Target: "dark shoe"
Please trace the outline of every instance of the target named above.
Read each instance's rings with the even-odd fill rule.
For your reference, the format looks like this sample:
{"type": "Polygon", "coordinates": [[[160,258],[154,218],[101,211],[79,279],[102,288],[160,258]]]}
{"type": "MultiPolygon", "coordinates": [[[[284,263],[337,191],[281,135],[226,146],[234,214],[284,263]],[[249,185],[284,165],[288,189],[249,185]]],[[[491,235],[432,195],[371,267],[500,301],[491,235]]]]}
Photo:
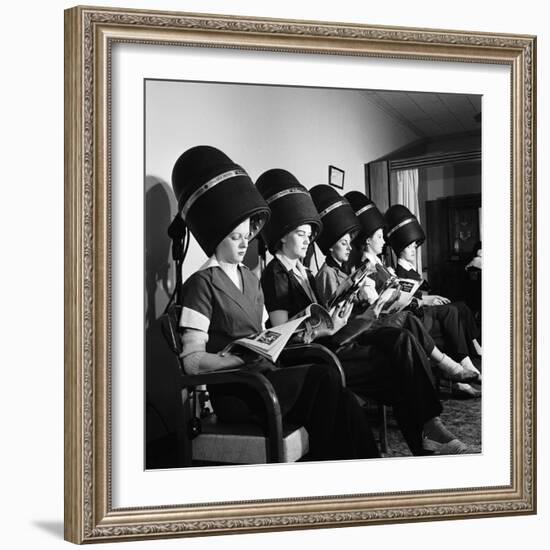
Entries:
{"type": "Polygon", "coordinates": [[[468,370],[463,367],[459,370],[460,369],[452,369],[454,370],[439,367],[441,372],[441,378],[454,382],[476,382],[479,377],[478,373],[468,370]]]}

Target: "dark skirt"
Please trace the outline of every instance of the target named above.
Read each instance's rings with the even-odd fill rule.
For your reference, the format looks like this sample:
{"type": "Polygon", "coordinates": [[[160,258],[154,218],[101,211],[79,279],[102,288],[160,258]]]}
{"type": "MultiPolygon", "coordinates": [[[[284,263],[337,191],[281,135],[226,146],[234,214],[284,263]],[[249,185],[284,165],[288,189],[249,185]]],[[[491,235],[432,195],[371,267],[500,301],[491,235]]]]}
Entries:
{"type": "MultiPolygon", "coordinates": [[[[364,413],[353,394],[342,386],[339,372],[333,367],[329,365],[296,366],[283,368],[275,367],[271,365],[262,372],[272,384],[279,401],[284,422],[303,425],[308,432],[310,444],[309,460],[335,460],[379,457],[379,451],[364,413]]],[[[225,422],[248,422],[253,421],[265,427],[265,412],[263,404],[257,393],[239,384],[225,384],[218,386],[210,386],[209,391],[213,407],[220,421],[225,422]]]]}
{"type": "Polygon", "coordinates": [[[346,376],[348,387],[362,396],[374,398],[393,408],[394,415],[402,433],[412,453],[416,455],[424,454],[422,442],[423,425],[429,420],[440,415],[442,408],[434,383],[428,358],[422,346],[412,332],[406,329],[386,326],[372,329],[360,336],[355,343],[339,351],[338,355],[341,360],[346,376]]]}
{"type": "Polygon", "coordinates": [[[423,314],[422,321],[424,325],[437,345],[455,361],[460,362],[471,353],[469,348],[474,346],[470,339],[470,347],[468,345],[468,340],[465,333],[458,307],[451,304],[431,306],[422,308],[423,314]]]}

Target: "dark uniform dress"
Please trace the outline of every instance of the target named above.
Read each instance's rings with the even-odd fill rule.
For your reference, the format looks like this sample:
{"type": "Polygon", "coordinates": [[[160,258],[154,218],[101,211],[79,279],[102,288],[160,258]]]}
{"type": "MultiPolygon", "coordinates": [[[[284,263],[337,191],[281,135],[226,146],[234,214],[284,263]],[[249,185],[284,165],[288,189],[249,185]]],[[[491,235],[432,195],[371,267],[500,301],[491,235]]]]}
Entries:
{"type": "MultiPolygon", "coordinates": [[[[435,343],[422,323],[414,314],[408,311],[402,311],[377,319],[373,319],[369,331],[361,336],[361,342],[370,341],[373,335],[382,333],[372,331],[388,327],[395,329],[405,329],[410,332],[421,346],[428,358],[435,347],[435,343]]],[[[327,256],[326,261],[321,268],[315,278],[316,290],[322,304],[326,305],[329,299],[333,294],[337,287],[351,272],[347,264],[338,265],[331,256],[327,256]]],[[[358,303],[354,308],[350,325],[354,323],[354,319],[365,318],[365,314],[368,314],[368,305],[358,303]]],[[[369,277],[374,279],[376,288],[380,289],[387,276],[385,269],[380,275],[378,270],[369,277]]],[[[347,325],[343,331],[347,331],[347,325]]]]}
{"type": "MultiPolygon", "coordinates": [[[[467,356],[476,356],[477,354],[472,340],[479,338],[479,331],[474,316],[470,309],[464,302],[459,301],[446,304],[420,307],[415,311],[422,320],[425,326],[435,340],[441,340],[443,349],[456,361],[460,361],[467,356]]],[[[422,280],[421,275],[414,269],[406,269],[398,263],[396,273],[398,277],[418,280],[422,280]]],[[[421,299],[421,290],[429,290],[427,282],[423,280],[423,284],[419,290],[416,297],[421,299]]]]}
{"type": "Polygon", "coordinates": [[[351,273],[348,265],[345,261],[339,264],[329,255],[328,255],[325,262],[321,267],[315,277],[315,287],[321,304],[326,305],[330,300],[338,286],[344,282],[351,273]]]}
{"type": "MultiPolygon", "coordinates": [[[[412,453],[416,455],[423,454],[422,443],[422,432],[425,422],[439,415],[442,410],[433,382],[426,355],[416,339],[409,331],[392,327],[383,327],[363,333],[358,340],[342,347],[334,347],[345,371],[348,387],[359,395],[375,397],[393,406],[394,415],[412,453]]],[[[290,317],[307,307],[313,300],[293,272],[288,270],[276,256],[264,270],[261,280],[265,298],[267,311],[286,310],[290,317]]],[[[310,289],[315,289],[315,281],[308,271],[310,289]]]]}
{"type": "MultiPolygon", "coordinates": [[[[267,360],[255,360],[249,367],[260,371],[271,381],[279,400],[284,421],[303,424],[308,432],[310,440],[310,460],[320,460],[377,457],[379,453],[371,431],[353,395],[343,388],[337,370],[327,365],[321,365],[280,368],[267,360]]],[[[243,291],[237,288],[222,269],[216,263],[194,274],[184,283],[183,298],[183,309],[180,324],[184,329],[193,329],[203,336],[207,353],[217,353],[233,340],[262,330],[263,297],[259,280],[244,266],[239,267],[243,285],[243,291]]],[[[212,404],[220,421],[249,421],[251,414],[262,424],[262,406],[250,392],[237,385],[228,384],[209,387],[212,404]]]]}

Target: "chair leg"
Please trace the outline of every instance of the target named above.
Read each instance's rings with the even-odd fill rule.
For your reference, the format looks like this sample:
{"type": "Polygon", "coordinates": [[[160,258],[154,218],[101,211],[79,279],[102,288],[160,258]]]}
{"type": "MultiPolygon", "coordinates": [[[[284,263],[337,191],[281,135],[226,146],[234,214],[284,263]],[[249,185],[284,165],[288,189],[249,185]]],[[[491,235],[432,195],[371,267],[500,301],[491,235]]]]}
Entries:
{"type": "Polygon", "coordinates": [[[387,453],[388,448],[387,431],[387,408],[385,404],[379,402],[380,420],[379,437],[380,443],[380,447],[381,453],[387,453]]]}
{"type": "Polygon", "coordinates": [[[178,467],[186,467],[192,465],[192,441],[188,436],[188,426],[193,414],[191,407],[190,391],[186,388],[183,389],[181,394],[182,398],[183,412],[181,421],[178,425],[177,437],[178,443],[178,467]]]}

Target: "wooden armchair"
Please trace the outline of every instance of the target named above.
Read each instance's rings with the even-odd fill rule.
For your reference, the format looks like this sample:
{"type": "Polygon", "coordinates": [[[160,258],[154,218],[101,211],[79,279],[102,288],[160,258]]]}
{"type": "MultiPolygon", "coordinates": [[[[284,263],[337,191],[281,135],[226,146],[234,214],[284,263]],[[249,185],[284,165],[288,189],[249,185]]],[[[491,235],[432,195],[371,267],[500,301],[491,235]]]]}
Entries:
{"type": "MultiPolygon", "coordinates": [[[[269,380],[260,373],[247,371],[245,367],[196,375],[185,374],[180,356],[182,349],[179,327],[180,306],[172,304],[161,320],[161,328],[171,350],[178,358],[181,373],[180,380],[183,405],[183,417],[178,430],[178,466],[188,466],[194,463],[222,463],[243,464],[297,461],[309,451],[308,433],[303,426],[283,425],[278,398],[269,380]],[[258,393],[265,408],[266,430],[256,423],[236,424],[218,422],[215,413],[202,417],[196,403],[204,385],[227,384],[228,383],[243,384],[258,393]]],[[[338,370],[345,385],[345,376],[337,357],[328,349],[318,344],[287,346],[280,356],[281,363],[285,366],[330,363],[338,370]]]]}
{"type": "Polygon", "coordinates": [[[181,375],[184,416],[179,441],[180,446],[179,453],[182,458],[182,465],[189,465],[193,462],[245,464],[296,461],[308,452],[309,446],[307,431],[302,426],[283,426],[279,403],[271,382],[262,373],[248,372],[244,368],[234,369],[199,375],[181,375]],[[204,385],[228,384],[226,383],[241,384],[247,386],[259,395],[264,406],[266,422],[265,430],[259,425],[253,422],[236,424],[219,422],[213,413],[203,418],[199,418],[196,408],[196,395],[204,385]]]}

